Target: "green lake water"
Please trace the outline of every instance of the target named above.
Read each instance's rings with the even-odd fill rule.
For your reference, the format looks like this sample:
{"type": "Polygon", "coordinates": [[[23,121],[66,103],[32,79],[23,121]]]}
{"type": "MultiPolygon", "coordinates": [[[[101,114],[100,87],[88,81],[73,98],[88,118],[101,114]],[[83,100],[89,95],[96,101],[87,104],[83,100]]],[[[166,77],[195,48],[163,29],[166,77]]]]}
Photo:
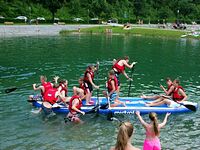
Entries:
{"type": "MultiPolygon", "coordinates": [[[[30,111],[34,109],[27,101],[28,95],[39,93],[32,90],[32,83],[39,83],[39,75],[46,75],[50,81],[56,75],[69,80],[69,91],[74,85],[78,86],[78,78],[82,76],[87,65],[90,64],[95,64],[97,60],[100,62],[99,81],[102,91],[105,87],[105,78],[112,65],[112,59],[122,57],[126,55],[130,56],[130,61],[137,61],[138,63],[135,67],[131,91],[131,96],[138,97],[141,93],[150,94],[152,90],[161,92],[157,82],[159,82],[165,85],[165,78],[170,76],[173,80],[178,77],[181,81],[181,84],[185,89],[190,101],[199,102],[200,98],[200,41],[192,39],[173,39],[137,36],[109,35],[69,35],[67,36],[53,36],[0,38],[0,149],[4,150],[41,149],[41,150],[50,149],[56,150],[71,149],[84,149],[95,149],[104,150],[108,149],[115,144],[117,132],[118,122],[115,121],[111,122],[106,120],[106,116],[85,115],[81,117],[85,123],[81,125],[65,124],[63,119],[64,115],[57,115],[48,119],[41,114],[34,114],[30,111]],[[15,91],[5,95],[4,89],[13,86],[20,87],[15,91]]],[[[200,112],[199,109],[196,113],[176,114],[171,115],[165,128],[161,130],[160,138],[163,149],[172,149],[181,150],[200,149],[200,112]]],[[[131,142],[137,147],[142,148],[145,132],[142,126],[134,115],[128,115],[126,116],[117,116],[122,120],[129,120],[134,124],[135,130],[134,136],[131,142]]],[[[125,77],[121,76],[121,96],[127,96],[129,84],[125,77]]],[[[159,115],[160,122],[163,119],[164,115],[159,115]]],[[[148,119],[148,115],[144,115],[144,119],[148,119]]],[[[130,69],[125,71],[130,75],[130,69]]]]}

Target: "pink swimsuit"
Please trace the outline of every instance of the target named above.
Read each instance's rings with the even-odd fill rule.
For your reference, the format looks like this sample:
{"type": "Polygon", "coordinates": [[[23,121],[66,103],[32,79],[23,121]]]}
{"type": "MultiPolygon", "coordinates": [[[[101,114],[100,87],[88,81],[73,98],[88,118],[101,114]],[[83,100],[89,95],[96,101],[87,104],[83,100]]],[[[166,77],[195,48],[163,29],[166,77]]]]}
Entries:
{"type": "Polygon", "coordinates": [[[161,150],[161,146],[159,138],[156,136],[154,135],[156,134],[149,131],[146,131],[146,137],[154,137],[152,138],[146,138],[144,141],[143,150],[161,150]]]}

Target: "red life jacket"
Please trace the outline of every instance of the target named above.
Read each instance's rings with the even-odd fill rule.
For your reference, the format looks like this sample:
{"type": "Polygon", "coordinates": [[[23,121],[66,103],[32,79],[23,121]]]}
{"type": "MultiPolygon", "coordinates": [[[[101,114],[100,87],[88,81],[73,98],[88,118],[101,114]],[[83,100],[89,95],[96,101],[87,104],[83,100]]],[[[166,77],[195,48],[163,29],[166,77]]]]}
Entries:
{"type": "Polygon", "coordinates": [[[170,89],[173,84],[169,84],[171,85],[168,85],[167,91],[170,89]]]}
{"type": "Polygon", "coordinates": [[[86,89],[84,85],[84,83],[80,84],[79,83],[79,88],[81,88],[84,92],[85,95],[86,93],[86,89]]]}
{"type": "Polygon", "coordinates": [[[59,97],[55,97],[55,95],[58,90],[54,88],[49,89],[46,93],[45,91],[44,97],[44,101],[46,101],[52,104],[52,105],[57,102],[58,98],[59,97]]]}
{"type": "Polygon", "coordinates": [[[41,85],[44,87],[44,92],[41,91],[41,94],[43,98],[45,93],[45,92],[54,87],[52,85],[50,82],[46,82],[41,85]]]}
{"type": "MultiPolygon", "coordinates": [[[[168,86],[167,90],[168,92],[171,87],[172,85],[173,87],[173,84],[169,84],[171,85],[168,85],[168,86]]],[[[174,92],[172,91],[172,92],[168,94],[170,95],[174,92]]]]}
{"type": "Polygon", "coordinates": [[[77,113],[76,112],[76,111],[72,109],[72,105],[74,100],[77,99],[79,100],[79,104],[75,107],[80,110],[81,106],[82,106],[82,102],[79,96],[77,95],[75,95],[71,97],[69,104],[69,111],[73,114],[77,113]]]}
{"type": "Polygon", "coordinates": [[[112,68],[117,70],[118,73],[122,73],[125,69],[125,65],[121,66],[117,63],[121,60],[118,60],[113,66],[112,68]]]}
{"type": "Polygon", "coordinates": [[[118,88],[118,81],[115,75],[114,78],[115,79],[109,79],[107,82],[107,86],[108,92],[112,91],[113,90],[112,87],[111,81],[114,81],[115,88],[115,92],[118,88]]]}
{"type": "Polygon", "coordinates": [[[67,96],[68,90],[66,86],[62,83],[60,83],[61,89],[60,93],[61,92],[64,91],[66,96],[67,96]]]}
{"type": "Polygon", "coordinates": [[[184,89],[180,86],[179,86],[174,89],[172,97],[173,97],[173,100],[178,101],[182,100],[184,97],[185,96],[179,95],[179,89],[182,89],[184,92],[184,89]]]}
{"type": "Polygon", "coordinates": [[[91,70],[87,69],[85,73],[84,74],[84,80],[83,78],[84,82],[88,82],[87,83],[89,82],[89,78],[87,76],[88,72],[90,75],[92,80],[94,80],[94,72],[91,70]]]}

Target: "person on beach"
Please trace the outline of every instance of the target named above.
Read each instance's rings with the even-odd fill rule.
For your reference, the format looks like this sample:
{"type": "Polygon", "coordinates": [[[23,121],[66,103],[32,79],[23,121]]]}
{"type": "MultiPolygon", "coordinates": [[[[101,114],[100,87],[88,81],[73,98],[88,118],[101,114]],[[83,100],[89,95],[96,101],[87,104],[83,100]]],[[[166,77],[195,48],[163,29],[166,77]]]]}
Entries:
{"type": "Polygon", "coordinates": [[[185,92],[184,91],[183,87],[179,85],[180,83],[181,82],[177,79],[176,78],[173,82],[174,89],[171,96],[162,95],[162,98],[156,100],[148,104],[145,105],[148,106],[159,106],[163,104],[167,104],[168,106],[173,108],[178,107],[180,107],[180,104],[178,104],[186,100],[187,100],[187,96],[185,92]]]}
{"type": "Polygon", "coordinates": [[[159,138],[160,130],[162,128],[166,125],[168,117],[171,114],[169,113],[166,114],[164,119],[162,123],[158,124],[157,116],[156,113],[151,112],[150,114],[149,112],[149,117],[151,121],[150,123],[146,123],[141,116],[139,111],[136,111],[136,114],[139,120],[145,129],[146,131],[146,138],[145,138],[143,146],[143,150],[161,150],[161,146],[159,138]]]}
{"type": "MultiPolygon", "coordinates": [[[[168,77],[166,79],[166,83],[168,87],[167,89],[163,88],[165,87],[160,84],[160,88],[164,91],[167,96],[171,96],[173,92],[174,88],[172,80],[168,77]]],[[[142,98],[147,99],[151,99],[153,100],[158,99],[163,97],[159,95],[150,96],[147,96],[143,94],[141,97],[142,98]]]]}
{"type": "Polygon", "coordinates": [[[72,122],[77,123],[82,123],[82,122],[79,117],[78,114],[79,113],[81,113],[83,115],[86,113],[80,110],[80,109],[82,105],[82,98],[84,94],[84,91],[82,89],[74,87],[75,95],[72,96],[69,103],[69,113],[67,115],[67,119],[72,122]]]}
{"type": "MultiPolygon", "coordinates": [[[[29,98],[31,100],[35,99],[38,100],[38,99],[41,100],[45,99],[43,98],[46,91],[47,91],[52,88],[53,88],[53,83],[49,82],[47,82],[47,77],[43,75],[41,75],[40,78],[41,85],[38,87],[36,87],[36,84],[33,84],[33,87],[34,91],[40,90],[41,91],[41,95],[30,95],[29,98]]],[[[54,76],[54,80],[56,83],[59,77],[57,75],[55,78],[54,76]]]]}
{"type": "Polygon", "coordinates": [[[117,94],[118,86],[118,81],[115,75],[115,74],[114,70],[110,70],[108,74],[108,78],[109,77],[107,82],[106,85],[108,92],[108,93],[105,91],[103,91],[103,93],[108,99],[111,107],[115,107],[119,105],[122,105],[126,107],[125,103],[120,101],[119,99],[118,101],[118,92],[117,94]]]}
{"type": "Polygon", "coordinates": [[[114,148],[113,146],[110,150],[139,150],[139,149],[135,147],[131,144],[131,140],[133,135],[134,129],[133,125],[129,122],[122,122],[119,127],[119,129],[117,137],[117,141],[114,148]]]}
{"type": "Polygon", "coordinates": [[[89,66],[88,66],[84,74],[84,80],[83,78],[85,88],[86,90],[86,105],[90,105],[91,97],[92,97],[93,87],[97,89],[99,89],[99,86],[95,85],[94,82],[94,71],[96,71],[96,67],[92,65],[91,65],[89,66]]]}
{"type": "Polygon", "coordinates": [[[134,62],[130,65],[129,63],[128,65],[129,59],[128,55],[127,57],[126,55],[123,59],[113,60],[113,64],[112,69],[114,70],[115,74],[116,78],[117,76],[118,84],[118,94],[120,90],[120,86],[119,75],[122,74],[129,80],[133,80],[126,74],[125,69],[126,67],[131,69],[131,67],[132,69],[137,62],[134,62]]]}

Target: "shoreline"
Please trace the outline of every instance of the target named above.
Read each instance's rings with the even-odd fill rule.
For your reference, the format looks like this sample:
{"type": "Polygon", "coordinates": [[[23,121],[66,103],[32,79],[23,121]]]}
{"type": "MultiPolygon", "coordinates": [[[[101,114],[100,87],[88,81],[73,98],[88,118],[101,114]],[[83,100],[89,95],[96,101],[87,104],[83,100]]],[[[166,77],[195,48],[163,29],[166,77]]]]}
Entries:
{"type": "MultiPolygon", "coordinates": [[[[94,27],[82,29],[78,32],[79,31],[70,31],[64,30],[59,33],[62,35],[64,35],[72,33],[74,34],[78,33],[93,34],[98,34],[119,35],[133,35],[146,36],[161,37],[180,38],[187,38],[196,39],[200,39],[199,32],[200,30],[198,30],[197,34],[198,34],[197,36],[192,34],[191,35],[192,27],[190,31],[189,28],[186,30],[180,30],[168,28],[160,28],[144,26],[133,25],[132,27],[127,29],[126,27],[124,30],[124,27],[120,25],[121,26],[110,26],[98,27],[94,27]]],[[[196,26],[195,25],[196,29],[200,29],[200,26],[196,26]]]]}
{"type": "MultiPolygon", "coordinates": [[[[63,35],[71,33],[75,33],[96,34],[110,34],[115,35],[115,34],[119,35],[122,34],[143,35],[158,36],[175,37],[180,38],[182,34],[186,34],[190,31],[194,29],[200,30],[200,25],[189,25],[187,26],[187,30],[179,30],[167,28],[163,29],[164,28],[158,28],[158,25],[154,24],[145,24],[141,25],[135,24],[132,25],[132,29],[126,30],[122,29],[123,25],[117,24],[110,24],[106,25],[100,24],[72,24],[68,25],[0,25],[0,37],[19,37],[26,36],[24,37],[33,36],[48,36],[63,35]],[[111,33],[110,31],[106,32],[107,29],[111,29],[111,33]]],[[[196,39],[200,39],[200,37],[194,38],[196,37],[190,37],[196,39]]]]}
{"type": "MultiPolygon", "coordinates": [[[[80,29],[94,27],[99,26],[101,25],[90,25],[92,24],[86,25],[78,24],[76,25],[0,25],[0,37],[12,37],[29,36],[43,36],[48,35],[50,36],[59,35],[59,32],[63,30],[72,31],[78,30],[80,27],[80,29]]],[[[102,24],[101,26],[103,26],[102,24]]]]}

